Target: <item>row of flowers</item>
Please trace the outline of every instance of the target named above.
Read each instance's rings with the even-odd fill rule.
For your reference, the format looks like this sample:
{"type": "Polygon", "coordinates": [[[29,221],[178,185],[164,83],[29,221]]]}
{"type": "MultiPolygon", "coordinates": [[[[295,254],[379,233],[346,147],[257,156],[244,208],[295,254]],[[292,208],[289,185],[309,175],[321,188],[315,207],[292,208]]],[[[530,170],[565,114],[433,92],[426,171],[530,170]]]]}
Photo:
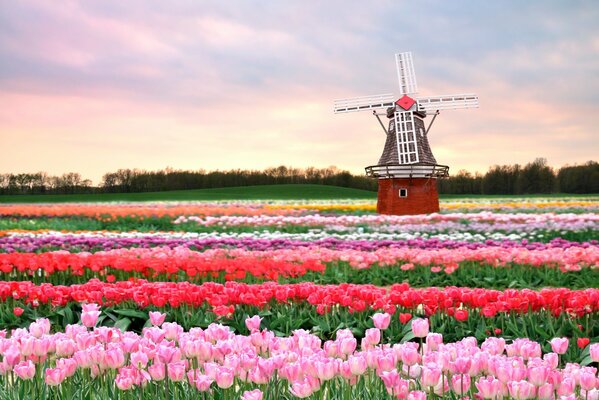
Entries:
{"type": "MultiPolygon", "coordinates": [[[[599,312],[599,289],[572,290],[563,288],[549,288],[538,291],[526,289],[519,290],[509,289],[503,290],[477,289],[458,287],[436,288],[412,288],[405,284],[396,284],[387,289],[371,285],[342,284],[338,285],[319,285],[309,282],[294,284],[279,284],[272,282],[253,284],[230,282],[223,284],[208,282],[198,285],[186,282],[150,282],[141,280],[106,283],[95,279],[83,284],[66,286],[46,284],[37,285],[28,281],[0,282],[0,301],[18,303],[34,307],[44,304],[63,306],[71,302],[95,302],[112,306],[131,301],[141,307],[187,306],[196,307],[207,305],[220,315],[232,313],[236,305],[248,305],[264,308],[277,303],[299,305],[304,304],[315,307],[323,313],[342,308],[355,312],[373,309],[394,312],[398,309],[416,311],[428,316],[440,312],[455,316],[458,310],[469,309],[491,318],[499,313],[524,313],[545,311],[557,316],[563,314],[579,317],[599,312]]],[[[469,315],[467,310],[462,315],[469,315]]]]}
{"type": "Polygon", "coordinates": [[[594,230],[583,232],[544,230],[540,229],[527,232],[511,232],[507,233],[494,231],[474,232],[455,231],[451,232],[381,232],[374,230],[367,231],[362,226],[346,227],[342,231],[325,229],[321,227],[311,228],[304,232],[298,231],[283,231],[269,227],[254,230],[230,228],[224,231],[205,230],[201,231],[170,230],[164,231],[149,231],[139,232],[140,225],[131,225],[130,230],[126,230],[120,225],[114,226],[112,230],[81,230],[81,226],[76,229],[62,229],[68,225],[63,226],[60,230],[39,229],[33,220],[18,229],[0,230],[0,239],[13,237],[28,238],[61,236],[100,237],[109,239],[136,238],[170,239],[185,242],[189,240],[225,240],[229,239],[248,240],[283,240],[307,242],[318,241],[357,241],[361,242],[418,241],[428,240],[446,242],[457,242],[474,243],[491,241],[504,242],[530,242],[545,243],[556,239],[560,240],[561,235],[571,236],[576,233],[574,240],[568,239],[571,243],[591,241],[597,236],[594,230]]]}
{"type": "Polygon", "coordinates": [[[352,268],[365,269],[375,266],[412,270],[416,265],[429,266],[435,272],[452,273],[459,268],[459,263],[475,263],[499,267],[508,267],[514,264],[536,267],[558,268],[563,272],[578,271],[584,268],[595,269],[599,264],[599,246],[561,248],[557,247],[540,250],[529,250],[525,248],[486,247],[473,249],[467,248],[429,250],[408,248],[380,248],[374,251],[340,250],[313,246],[297,248],[256,251],[241,249],[211,249],[201,252],[184,247],[167,248],[163,247],[118,249],[105,251],[70,253],[64,250],[39,253],[0,253],[0,272],[8,277],[38,274],[48,275],[62,271],[76,276],[91,273],[106,275],[116,270],[148,276],[185,274],[189,278],[217,276],[223,271],[230,280],[244,278],[247,274],[259,278],[275,280],[279,277],[298,277],[310,271],[324,272],[326,263],[348,263],[352,268]]]}
{"type": "Polygon", "coordinates": [[[545,250],[551,248],[591,247],[599,244],[597,240],[586,242],[578,242],[557,238],[546,243],[523,240],[486,240],[482,242],[471,242],[463,240],[450,240],[428,239],[418,237],[406,240],[401,239],[389,240],[357,240],[349,238],[328,237],[317,240],[304,234],[300,239],[292,239],[275,235],[266,236],[246,234],[233,235],[165,232],[151,233],[129,232],[114,232],[98,231],[66,233],[47,231],[9,231],[0,234],[0,251],[9,252],[34,252],[65,249],[71,251],[94,251],[136,247],[148,248],[153,247],[186,247],[191,249],[228,248],[243,248],[249,250],[270,250],[309,247],[315,247],[344,250],[372,251],[380,248],[395,247],[406,247],[422,249],[452,249],[463,248],[474,249],[490,247],[523,248],[530,250],[545,250]]]}
{"type": "Polygon", "coordinates": [[[385,225],[392,226],[400,226],[408,229],[413,226],[432,226],[441,225],[435,230],[442,230],[444,225],[451,226],[456,225],[466,229],[471,226],[486,226],[504,229],[511,226],[530,225],[539,228],[553,227],[558,230],[573,226],[579,229],[599,229],[599,215],[592,213],[575,214],[571,213],[560,214],[552,213],[514,213],[504,214],[489,212],[481,212],[479,213],[467,213],[408,215],[403,216],[374,214],[352,215],[347,214],[333,215],[314,214],[295,216],[258,215],[252,216],[188,216],[182,215],[175,220],[176,224],[191,222],[199,225],[210,226],[237,226],[241,225],[254,226],[275,226],[290,225],[313,226],[352,226],[359,225],[379,227],[385,225]]]}
{"type": "MultiPolygon", "coordinates": [[[[10,204],[0,205],[0,216],[48,217],[81,216],[96,218],[104,218],[108,216],[115,218],[147,218],[184,215],[203,215],[207,216],[228,215],[290,215],[309,212],[376,212],[376,202],[372,200],[346,200],[307,201],[291,200],[242,201],[176,202],[129,203],[125,202],[115,203],[69,203],[47,204],[10,204]]],[[[595,211],[598,206],[596,198],[564,198],[557,200],[548,198],[492,199],[441,200],[440,204],[443,211],[463,210],[490,211],[509,211],[520,210],[524,211],[551,210],[584,210],[595,211]]]]}
{"type": "MultiPolygon", "coordinates": [[[[568,351],[569,339],[557,337],[550,340],[551,351],[543,354],[540,343],[526,339],[516,339],[510,342],[500,338],[488,338],[479,345],[474,337],[468,337],[454,343],[445,343],[442,334],[431,332],[426,318],[411,320],[410,337],[420,341],[388,344],[383,339],[390,320],[388,313],[373,315],[373,325],[359,342],[350,330],[338,330],[334,339],[325,342],[306,331],[298,330],[288,337],[277,337],[274,332],[260,329],[261,322],[258,316],[245,319],[248,335],[237,335],[226,326],[213,324],[204,329],[194,328],[187,331],[175,323],[165,323],[165,314],[149,313],[151,325],[138,334],[113,328],[95,327],[101,312],[97,304],[85,304],[81,325],[68,325],[63,332],[50,334],[51,326],[47,319],[38,319],[26,329],[18,329],[0,338],[1,349],[0,378],[9,397],[47,398],[58,395],[64,398],[84,398],[83,392],[93,391],[121,399],[134,393],[136,398],[154,398],[159,392],[169,398],[197,398],[207,394],[220,398],[240,398],[247,400],[297,398],[378,398],[422,399],[444,397],[491,399],[511,398],[516,399],[599,398],[599,380],[596,367],[570,363],[564,366],[560,357],[568,351]]],[[[587,344],[585,364],[599,362],[599,344],[587,344]]]]}
{"type": "Polygon", "coordinates": [[[298,215],[307,211],[303,207],[288,209],[277,207],[270,207],[263,203],[243,203],[197,202],[183,203],[169,202],[167,203],[67,203],[43,204],[10,204],[0,205],[0,216],[41,217],[55,217],[78,216],[99,219],[136,218],[151,218],[174,217],[181,215],[202,215],[209,216],[244,215],[248,216],[269,215],[298,215]]]}

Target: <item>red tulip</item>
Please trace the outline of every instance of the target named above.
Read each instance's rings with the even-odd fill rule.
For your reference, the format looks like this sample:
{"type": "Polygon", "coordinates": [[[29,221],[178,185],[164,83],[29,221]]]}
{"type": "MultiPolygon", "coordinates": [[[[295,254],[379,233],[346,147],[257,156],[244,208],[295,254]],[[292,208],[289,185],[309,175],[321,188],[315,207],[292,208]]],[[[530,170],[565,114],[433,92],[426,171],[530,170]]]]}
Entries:
{"type": "Polygon", "coordinates": [[[588,338],[578,338],[577,340],[577,344],[580,349],[583,349],[587,347],[585,346],[588,346],[590,342],[590,339],[588,338]]]}
{"type": "Polygon", "coordinates": [[[408,313],[400,313],[399,315],[399,319],[402,324],[405,324],[411,320],[412,316],[412,314],[408,313]]]}
{"type": "Polygon", "coordinates": [[[458,321],[463,322],[467,320],[468,320],[468,310],[464,309],[459,309],[455,311],[455,319],[458,321]]]}

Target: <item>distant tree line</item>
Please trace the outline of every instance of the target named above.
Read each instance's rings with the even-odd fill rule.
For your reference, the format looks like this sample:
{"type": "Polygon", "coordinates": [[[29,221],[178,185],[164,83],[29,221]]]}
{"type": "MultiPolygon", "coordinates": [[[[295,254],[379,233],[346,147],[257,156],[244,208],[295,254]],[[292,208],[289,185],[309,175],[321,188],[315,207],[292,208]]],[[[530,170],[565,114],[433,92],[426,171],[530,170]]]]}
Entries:
{"type": "Polygon", "coordinates": [[[59,176],[51,176],[44,172],[37,172],[39,173],[0,174],[0,194],[69,194],[92,193],[98,189],[93,187],[91,180],[82,178],[81,174],[73,172],[66,173],[59,176]]]}
{"type": "Polygon", "coordinates": [[[536,160],[523,166],[517,165],[496,165],[492,167],[484,174],[472,174],[462,169],[456,174],[447,179],[439,180],[439,192],[445,194],[486,194],[490,195],[501,194],[536,194],[565,193],[578,194],[599,193],[599,163],[590,161],[582,165],[570,166],[564,166],[556,171],[548,165],[544,158],[537,158],[536,160]]]}
{"type": "MultiPolygon", "coordinates": [[[[0,174],[0,194],[59,194],[144,192],[277,184],[322,184],[377,191],[377,181],[361,175],[353,175],[336,167],[320,168],[309,167],[304,169],[280,166],[263,170],[195,171],[187,171],[170,169],[155,171],[149,171],[134,169],[122,169],[104,174],[100,186],[93,186],[90,180],[82,178],[79,173],[66,173],[60,176],[51,176],[44,172],[29,174],[0,174]]],[[[599,163],[590,161],[582,165],[566,166],[556,170],[548,166],[545,159],[539,158],[525,166],[513,165],[493,166],[484,174],[472,174],[463,170],[447,179],[439,180],[439,191],[443,194],[531,194],[566,193],[580,194],[589,193],[599,193],[599,163]]]]}
{"type": "Polygon", "coordinates": [[[278,167],[268,168],[262,171],[255,170],[203,171],[185,171],[168,169],[159,171],[150,171],[122,169],[112,173],[108,173],[103,176],[101,187],[104,192],[143,192],[208,188],[215,188],[241,186],[281,184],[315,184],[330,185],[370,190],[376,190],[376,183],[364,176],[353,175],[347,171],[343,171],[334,166],[321,169],[310,167],[304,169],[280,166],[278,167]]]}

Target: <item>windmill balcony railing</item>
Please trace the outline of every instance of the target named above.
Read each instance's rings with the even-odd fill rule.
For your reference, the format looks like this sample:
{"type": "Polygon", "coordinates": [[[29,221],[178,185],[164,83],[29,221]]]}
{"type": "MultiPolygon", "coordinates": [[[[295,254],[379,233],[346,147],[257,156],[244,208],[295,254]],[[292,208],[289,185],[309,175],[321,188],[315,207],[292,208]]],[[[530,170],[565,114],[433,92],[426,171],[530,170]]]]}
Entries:
{"type": "Polygon", "coordinates": [[[448,175],[449,166],[434,164],[389,164],[387,165],[382,165],[370,166],[365,168],[366,174],[369,177],[382,179],[391,178],[442,178],[450,176],[448,175]]]}

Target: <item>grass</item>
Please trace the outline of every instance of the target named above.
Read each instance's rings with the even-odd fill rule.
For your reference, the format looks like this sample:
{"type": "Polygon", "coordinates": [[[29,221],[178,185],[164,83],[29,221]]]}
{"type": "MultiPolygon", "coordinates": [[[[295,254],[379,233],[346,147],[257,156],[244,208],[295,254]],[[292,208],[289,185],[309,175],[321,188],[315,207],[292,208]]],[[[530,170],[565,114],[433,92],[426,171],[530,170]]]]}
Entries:
{"type": "Polygon", "coordinates": [[[466,199],[470,198],[477,199],[512,199],[535,198],[540,198],[553,199],[558,200],[564,198],[570,198],[587,199],[597,201],[599,201],[599,194],[579,194],[557,193],[553,193],[549,194],[537,194],[499,195],[466,195],[448,194],[444,194],[440,195],[440,198],[448,200],[457,199],[466,199]]]}
{"type": "Polygon", "coordinates": [[[20,203],[87,202],[134,201],[165,201],[224,200],[299,199],[376,199],[376,192],[357,189],[323,185],[301,184],[287,184],[283,185],[266,185],[220,188],[138,193],[81,194],[63,195],[0,195],[0,203],[20,203]]]}
{"type": "MultiPolygon", "coordinates": [[[[0,203],[43,203],[88,202],[145,201],[186,201],[203,200],[207,201],[216,200],[300,200],[331,199],[368,199],[375,200],[377,196],[376,192],[335,186],[307,184],[281,184],[279,185],[266,185],[205,189],[136,193],[81,194],[55,195],[0,195],[0,203]]],[[[599,201],[598,195],[554,194],[530,194],[528,195],[441,195],[440,198],[444,200],[470,199],[503,199],[536,198],[558,199],[566,197],[572,197],[599,201]]]]}

